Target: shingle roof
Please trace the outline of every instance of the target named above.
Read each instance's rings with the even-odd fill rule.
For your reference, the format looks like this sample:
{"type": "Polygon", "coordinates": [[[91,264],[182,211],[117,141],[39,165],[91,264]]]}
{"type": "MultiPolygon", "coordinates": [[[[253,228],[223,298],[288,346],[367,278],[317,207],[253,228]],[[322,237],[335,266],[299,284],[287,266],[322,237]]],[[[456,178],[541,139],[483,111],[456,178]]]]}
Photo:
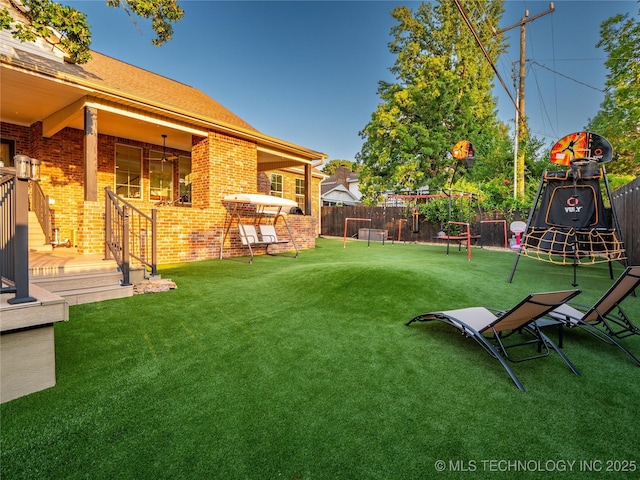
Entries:
{"type": "Polygon", "coordinates": [[[190,86],[120,61],[97,52],[92,52],[92,59],[84,65],[69,65],[69,67],[81,68],[84,72],[92,74],[93,80],[110,88],[122,91],[123,95],[132,95],[138,98],[144,98],[153,103],[160,103],[201,116],[211,118],[235,126],[256,131],[252,126],[200,90],[190,86]]]}
{"type": "Polygon", "coordinates": [[[203,92],[193,87],[115,59],[97,52],[92,52],[92,59],[84,65],[63,64],[58,66],[59,70],[73,76],[87,79],[112,91],[116,90],[126,97],[132,97],[145,100],[153,104],[162,104],[178,110],[187,111],[195,115],[220,121],[227,124],[258,132],[252,126],[203,92]]]}
{"type": "MultiPolygon", "coordinates": [[[[50,59],[39,58],[22,51],[21,58],[16,60],[31,69],[45,71],[56,76],[65,75],[70,80],[88,81],[109,91],[115,91],[124,97],[148,102],[149,104],[169,107],[173,110],[187,112],[198,117],[221,122],[228,125],[260,133],[256,129],[203,92],[193,87],[126,63],[94,51],[91,51],[92,59],[87,63],[80,65],[60,62],[50,59]]],[[[19,8],[7,0],[0,0],[0,6],[8,9],[13,18],[21,23],[29,23],[19,8]]]]}

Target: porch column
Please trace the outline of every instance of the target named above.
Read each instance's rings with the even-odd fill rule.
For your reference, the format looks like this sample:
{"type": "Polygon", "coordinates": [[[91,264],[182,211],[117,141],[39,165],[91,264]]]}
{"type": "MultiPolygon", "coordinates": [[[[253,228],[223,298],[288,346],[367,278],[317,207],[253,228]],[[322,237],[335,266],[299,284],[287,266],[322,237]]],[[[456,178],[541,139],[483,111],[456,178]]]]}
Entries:
{"type": "Polygon", "coordinates": [[[97,201],[97,176],[98,154],[98,132],[97,109],[94,107],[84,107],[84,128],[85,132],[84,141],[84,158],[85,162],[84,171],[84,200],[93,202],[97,201]]]}
{"type": "Polygon", "coordinates": [[[305,215],[313,216],[312,207],[312,165],[308,162],[305,166],[304,187],[305,185],[305,209],[304,207],[305,215]]]}

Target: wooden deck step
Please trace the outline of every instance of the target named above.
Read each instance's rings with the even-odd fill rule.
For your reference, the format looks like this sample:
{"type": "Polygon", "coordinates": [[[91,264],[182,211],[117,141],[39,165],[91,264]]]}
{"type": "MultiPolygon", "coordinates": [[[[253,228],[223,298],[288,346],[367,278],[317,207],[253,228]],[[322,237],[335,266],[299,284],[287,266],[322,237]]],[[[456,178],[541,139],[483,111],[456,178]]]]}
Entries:
{"type": "Polygon", "coordinates": [[[122,275],[114,269],[108,270],[89,270],[57,275],[35,276],[30,277],[31,283],[63,297],[71,305],[75,305],[131,296],[133,295],[133,285],[121,286],[122,275]]]}
{"type": "Polygon", "coordinates": [[[120,286],[122,275],[114,269],[106,271],[88,271],[55,275],[39,276],[41,275],[30,276],[30,282],[48,290],[52,292],[57,292],[84,289],[106,286],[120,286]]]}
{"type": "Polygon", "coordinates": [[[134,293],[134,289],[133,285],[124,286],[118,285],[106,285],[97,287],[58,291],[56,293],[65,298],[69,305],[77,305],[121,298],[131,297],[134,293]]]}
{"type": "Polygon", "coordinates": [[[41,288],[36,285],[31,284],[29,287],[29,295],[37,300],[33,302],[16,304],[9,304],[8,300],[14,298],[15,294],[0,294],[0,331],[8,331],[27,328],[47,323],[51,323],[68,320],[68,302],[61,296],[41,288]]]}
{"type": "Polygon", "coordinates": [[[110,260],[104,260],[100,254],[81,255],[73,248],[69,249],[64,248],[46,252],[31,252],[30,257],[29,277],[31,283],[61,296],[71,305],[75,305],[131,296],[133,295],[133,286],[121,286],[122,275],[119,271],[116,261],[110,260]]]}

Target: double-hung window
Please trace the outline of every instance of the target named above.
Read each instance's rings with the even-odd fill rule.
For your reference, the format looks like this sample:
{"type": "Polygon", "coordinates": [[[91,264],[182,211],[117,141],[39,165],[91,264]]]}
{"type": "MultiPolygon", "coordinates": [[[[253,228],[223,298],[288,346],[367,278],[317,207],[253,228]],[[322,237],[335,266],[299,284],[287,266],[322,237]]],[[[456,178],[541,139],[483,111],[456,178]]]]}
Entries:
{"type": "Polygon", "coordinates": [[[142,149],[125,145],[116,145],[115,150],[115,193],[120,196],[127,198],[141,199],[142,171],[141,165],[142,157],[142,149]]]}
{"type": "Polygon", "coordinates": [[[296,178],[296,200],[300,209],[304,212],[305,204],[305,178],[296,178]]]}
{"type": "Polygon", "coordinates": [[[191,158],[187,156],[179,156],[179,203],[183,204],[185,203],[190,204],[192,201],[191,172],[191,158]]]}
{"type": "Polygon", "coordinates": [[[270,193],[271,195],[283,198],[283,175],[281,174],[272,173],[270,178],[271,182],[270,193]]]}
{"type": "Polygon", "coordinates": [[[149,199],[153,201],[169,202],[173,201],[173,163],[162,156],[163,152],[149,151],[149,199]]]}

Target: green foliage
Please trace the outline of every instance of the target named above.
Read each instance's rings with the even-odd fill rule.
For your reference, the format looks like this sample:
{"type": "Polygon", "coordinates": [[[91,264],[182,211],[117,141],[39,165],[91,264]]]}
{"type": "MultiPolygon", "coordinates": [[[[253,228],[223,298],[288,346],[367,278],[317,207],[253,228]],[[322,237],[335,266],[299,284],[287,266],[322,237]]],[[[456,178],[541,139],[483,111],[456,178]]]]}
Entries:
{"type": "Polygon", "coordinates": [[[338,167],[343,166],[349,168],[350,172],[355,172],[359,170],[359,167],[356,162],[348,160],[340,159],[336,159],[328,162],[323,166],[322,171],[327,174],[331,175],[335,173],[338,167]]]}
{"type": "MultiPolygon", "coordinates": [[[[12,23],[9,13],[5,8],[3,12],[3,20],[1,24],[2,28],[10,30],[14,37],[22,41],[33,41],[39,37],[47,39],[55,37],[54,30],[60,34],[59,43],[69,52],[72,60],[78,63],[85,63],[90,59],[89,46],[91,42],[91,32],[84,14],[71,7],[65,6],[50,0],[22,0],[27,9],[24,14],[31,24],[12,23]]],[[[59,42],[55,38],[54,42],[59,42]]]]}
{"type": "Polygon", "coordinates": [[[611,142],[614,148],[614,160],[607,166],[611,173],[634,175],[640,174],[640,116],[640,62],[637,55],[640,50],[640,22],[627,14],[614,16],[602,23],[600,31],[601,39],[597,46],[603,48],[607,53],[606,65],[609,71],[607,75],[605,97],[596,116],[589,121],[588,130],[601,134],[611,142]]]}
{"type": "Polygon", "coordinates": [[[611,192],[612,192],[621,187],[629,183],[635,179],[635,175],[625,175],[607,174],[607,178],[611,192]]]}
{"type": "Polygon", "coordinates": [[[152,28],[157,36],[151,41],[154,45],[159,46],[172,39],[173,31],[172,23],[179,21],[182,17],[184,12],[178,4],[176,0],[107,0],[107,5],[114,7],[122,7],[129,14],[129,9],[136,15],[142,18],[150,19],[152,28]]]}
{"type": "MultiPolygon", "coordinates": [[[[476,146],[477,156],[492,157],[496,138],[504,136],[506,129],[502,128],[496,118],[494,101],[491,92],[493,72],[489,64],[479,52],[475,41],[452,2],[421,3],[414,12],[406,6],[397,7],[390,13],[398,23],[391,30],[390,52],[397,58],[390,70],[396,77],[395,83],[379,82],[378,92],[382,101],[361,133],[364,143],[357,159],[363,166],[361,181],[365,197],[372,201],[383,191],[413,190],[428,185],[432,190],[449,184],[454,173],[462,169],[451,156],[450,151],[459,140],[469,140],[476,146]]],[[[484,20],[497,25],[502,13],[502,1],[483,1],[484,20]]],[[[495,58],[505,49],[502,41],[496,36],[486,35],[483,41],[491,55],[495,58]]]]}
{"type": "MultiPolygon", "coordinates": [[[[27,10],[23,13],[29,21],[29,25],[13,21],[7,8],[0,10],[0,29],[9,30],[16,39],[23,41],[33,41],[37,38],[51,39],[57,31],[60,35],[60,39],[53,39],[54,43],[58,42],[69,53],[71,60],[79,64],[85,63],[90,60],[91,31],[85,15],[74,8],[49,0],[22,0],[27,10]]],[[[121,7],[131,16],[131,12],[136,15],[151,20],[151,26],[157,35],[151,42],[158,46],[171,39],[173,33],[172,24],[181,19],[183,12],[175,0],[107,0],[107,5],[114,7],[121,7]]]]}

